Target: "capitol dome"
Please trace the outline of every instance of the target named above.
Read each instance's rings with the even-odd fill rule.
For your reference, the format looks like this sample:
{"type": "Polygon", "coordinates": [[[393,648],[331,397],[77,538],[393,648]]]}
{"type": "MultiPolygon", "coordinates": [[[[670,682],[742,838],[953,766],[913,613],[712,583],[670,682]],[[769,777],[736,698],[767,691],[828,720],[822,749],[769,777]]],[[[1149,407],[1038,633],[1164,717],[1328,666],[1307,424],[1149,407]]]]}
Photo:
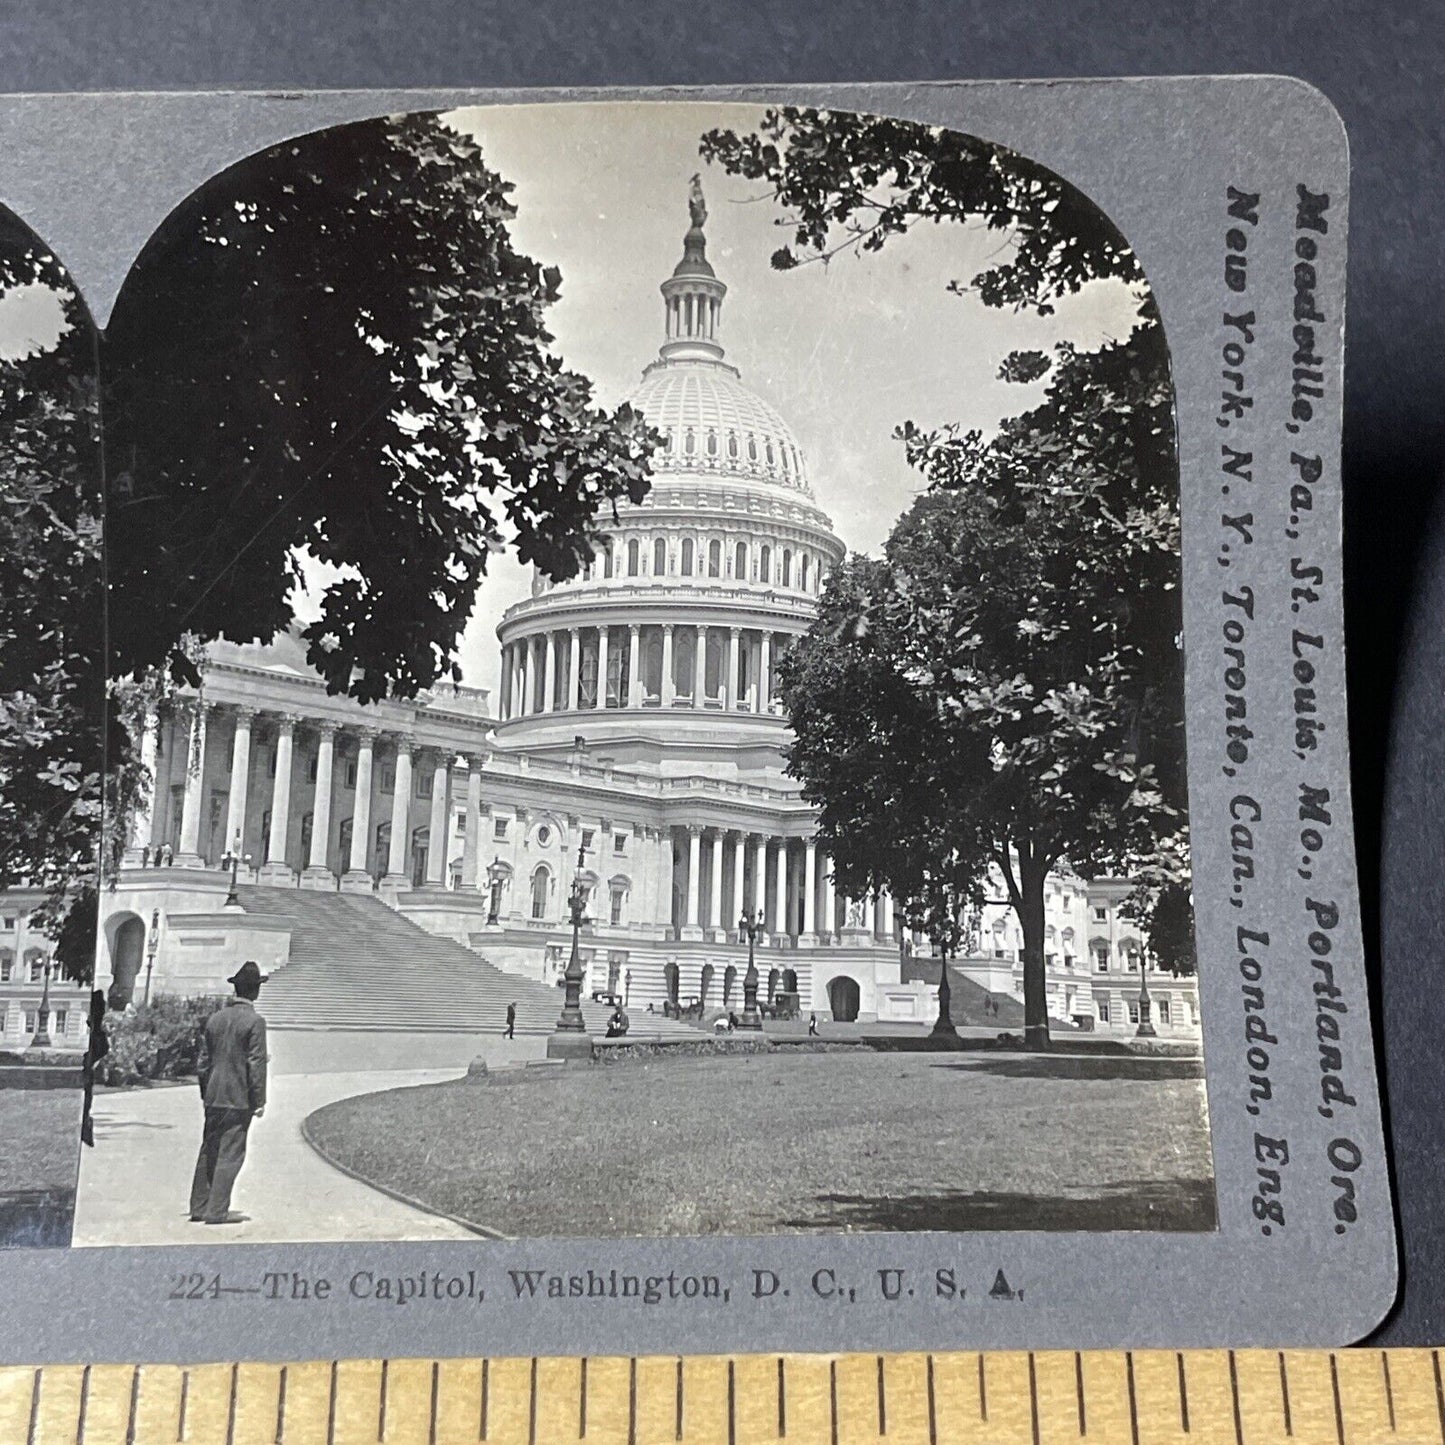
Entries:
{"type": "Polygon", "coordinates": [[[660,349],[628,400],[664,439],[652,462],[652,487],[640,501],[608,504],[595,557],[576,577],[558,581],[535,570],[531,596],[508,607],[497,629],[503,653],[499,742],[537,758],[574,759],[578,744],[603,746],[619,764],[689,777],[730,775],[768,778],[779,786],[786,727],[778,691],[777,663],[817,615],[818,597],[845,550],[815,499],[802,449],[778,412],[746,386],[717,337],[726,287],[706,258],[705,201],[694,177],[683,258],[661,284],[666,324],[660,349]]]}
{"type": "Polygon", "coordinates": [[[643,380],[629,400],[665,438],[664,449],[653,458],[653,472],[663,475],[680,472],[708,474],[774,484],[813,499],[803,455],[796,440],[778,412],[742,383],[735,368],[713,360],[660,360],[648,368],[643,380]]]}

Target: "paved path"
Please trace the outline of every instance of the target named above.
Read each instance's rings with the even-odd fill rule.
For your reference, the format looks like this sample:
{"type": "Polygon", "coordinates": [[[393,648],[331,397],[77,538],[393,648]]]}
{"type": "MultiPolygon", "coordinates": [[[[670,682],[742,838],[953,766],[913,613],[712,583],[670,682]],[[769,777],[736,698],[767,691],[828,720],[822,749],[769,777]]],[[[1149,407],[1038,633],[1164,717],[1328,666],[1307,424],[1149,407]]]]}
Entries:
{"type": "Polygon", "coordinates": [[[300,1134],[302,1122],[313,1110],[343,1097],[455,1077],[479,1054],[492,1063],[538,1056],[545,1051],[545,1040],[472,1040],[459,1052],[456,1039],[409,1051],[409,1068],[398,1067],[397,1050],[368,1048],[367,1036],[287,1034],[272,1032],[268,1108],[250,1130],[247,1156],[233,1198],[233,1209],[249,1218],[235,1226],[209,1227],[188,1221],[188,1190],[201,1135],[202,1113],[195,1083],[98,1093],[94,1102],[95,1148],[82,1150],[73,1242],[77,1246],[465,1239],[477,1236],[445,1219],[396,1201],[332,1168],[313,1151],[300,1134]],[[349,1054],[352,1068],[341,1067],[349,1054]]]}

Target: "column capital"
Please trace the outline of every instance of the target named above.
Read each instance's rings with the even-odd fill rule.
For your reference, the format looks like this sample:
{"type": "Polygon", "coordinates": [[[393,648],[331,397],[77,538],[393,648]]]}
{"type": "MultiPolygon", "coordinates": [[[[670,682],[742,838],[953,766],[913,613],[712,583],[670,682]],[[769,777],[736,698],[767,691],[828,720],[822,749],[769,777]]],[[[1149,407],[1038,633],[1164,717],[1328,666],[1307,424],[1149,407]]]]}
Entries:
{"type": "Polygon", "coordinates": [[[418,743],[415,735],[408,732],[386,732],[385,737],[398,756],[404,751],[414,756],[418,749],[418,743]]]}
{"type": "Polygon", "coordinates": [[[482,751],[478,752],[469,752],[462,755],[469,771],[480,773],[488,763],[490,756],[489,752],[482,751]]]}
{"type": "Polygon", "coordinates": [[[731,639],[736,640],[740,637],[742,629],[737,626],[729,626],[729,635],[731,639]]]}
{"type": "Polygon", "coordinates": [[[636,637],[640,632],[640,623],[628,623],[628,630],[630,635],[636,637]]]}
{"type": "Polygon", "coordinates": [[[252,705],[242,704],[229,704],[228,706],[238,726],[244,724],[249,728],[258,715],[258,709],[252,705]]]}
{"type": "Polygon", "coordinates": [[[347,732],[354,734],[359,745],[374,744],[381,732],[377,726],[369,725],[349,726],[347,732]]]}
{"type": "Polygon", "coordinates": [[[675,624],[670,622],[662,624],[662,629],[665,636],[671,637],[674,631],[675,624]]]}
{"type": "Polygon", "coordinates": [[[326,719],[312,719],[309,724],[315,731],[319,739],[324,740],[328,738],[334,738],[341,729],[341,723],[326,719]]]}
{"type": "Polygon", "coordinates": [[[684,825],[687,832],[690,836],[700,836],[705,830],[705,826],[697,823],[688,823],[684,825]]]}

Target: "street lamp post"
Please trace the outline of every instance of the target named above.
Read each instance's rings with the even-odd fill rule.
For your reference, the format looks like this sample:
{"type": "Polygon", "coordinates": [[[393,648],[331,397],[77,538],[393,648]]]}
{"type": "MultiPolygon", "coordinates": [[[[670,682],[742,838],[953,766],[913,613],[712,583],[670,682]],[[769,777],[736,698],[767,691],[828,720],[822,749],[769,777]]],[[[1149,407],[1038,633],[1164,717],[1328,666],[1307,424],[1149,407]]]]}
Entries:
{"type": "Polygon", "coordinates": [[[51,1040],[48,1029],[50,1011],[48,990],[52,963],[48,956],[43,963],[43,987],[42,998],[38,1012],[38,1026],[30,1045],[36,1048],[46,1048],[51,1046],[51,1040]]]}
{"type": "Polygon", "coordinates": [[[505,866],[501,863],[499,855],[494,855],[494,860],[487,870],[490,887],[489,913],[487,919],[487,926],[493,926],[499,923],[500,915],[501,893],[506,871],[505,866]]]}
{"type": "Polygon", "coordinates": [[[1151,1021],[1152,1003],[1147,984],[1147,955],[1140,954],[1139,961],[1141,982],[1138,1002],[1139,1012],[1139,1021],[1135,1037],[1156,1038],[1156,1030],[1151,1021]]]}
{"type": "Polygon", "coordinates": [[[584,976],[580,955],[580,931],[584,918],[586,891],[581,875],[586,851],[585,846],[578,847],[577,867],[569,897],[572,938],[571,953],[564,975],[565,996],[563,1009],[554,1032],[548,1041],[548,1058],[590,1058],[592,1045],[581,1009],[581,994],[584,976]]]}
{"type": "Polygon", "coordinates": [[[632,980],[632,974],[629,968],[624,975],[624,1007],[630,1006],[630,988],[632,980]]]}
{"type": "Polygon", "coordinates": [[[739,933],[746,935],[748,943],[748,965],[744,981],[744,1010],[738,1026],[744,1030],[762,1031],[762,1021],[757,1002],[759,979],[755,958],[756,941],[763,931],[763,910],[759,909],[755,919],[746,913],[739,919],[739,933]]]}
{"type": "Polygon", "coordinates": [[[251,860],[249,855],[242,855],[240,851],[241,843],[239,830],[237,830],[233,846],[221,860],[223,868],[228,869],[230,875],[229,890],[223,906],[227,908],[239,908],[240,904],[237,892],[238,872],[239,867],[243,862],[249,867],[251,860]]]}
{"type": "Polygon", "coordinates": [[[148,1005],[150,1001],[152,971],[158,946],[159,932],[159,909],[155,908],[153,912],[147,942],[147,955],[146,974],[144,994],[144,1003],[148,1005]]]}

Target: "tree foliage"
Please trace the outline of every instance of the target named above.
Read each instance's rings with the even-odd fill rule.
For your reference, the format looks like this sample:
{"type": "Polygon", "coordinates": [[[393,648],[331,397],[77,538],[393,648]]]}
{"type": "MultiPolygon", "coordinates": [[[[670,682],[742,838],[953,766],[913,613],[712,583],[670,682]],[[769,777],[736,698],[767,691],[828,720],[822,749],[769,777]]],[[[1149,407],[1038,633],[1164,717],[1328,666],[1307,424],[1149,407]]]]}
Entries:
{"type": "Polygon", "coordinates": [[[599,540],[598,510],[616,498],[642,499],[655,438],[628,407],[609,413],[593,406],[591,384],[552,352],[544,314],[560,293],[561,277],[512,247],[510,185],[486,166],[477,142],[424,113],[342,126],[280,145],[213,178],[167,219],[126,279],[105,338],[105,424],[110,456],[110,590],[115,669],[124,675],[167,664],[187,676],[180,639],[268,640],[293,620],[290,599],[303,551],[336,570],[305,633],[309,659],[332,689],[365,700],[413,693],[456,671],[455,653],[491,552],[506,546],[559,579],[575,575],[599,540]]]}
{"type": "Polygon", "coordinates": [[[1120,870],[1146,880],[1133,906],[1176,961],[1182,960],[1187,886],[1178,487],[1168,356],[1159,316],[1136,258],[1108,217],[1064,180],[1018,156],[970,136],[908,122],[788,108],[768,112],[755,134],[712,131],[702,141],[704,156],[769,187],[791,241],[772,257],[781,270],[850,252],[867,255],[919,222],[979,225],[1001,233],[1000,260],[947,286],[991,306],[1052,312],[1060,298],[1098,279],[1124,283],[1139,298],[1132,332],[1089,352],[1061,342],[1052,354],[1017,352],[999,370],[1006,382],[1048,381],[1043,402],[1009,419],[990,437],[954,426],[927,433],[906,422],[897,433],[928,488],[894,527],[880,563],[851,562],[831,579],[820,617],[785,672],[784,697],[799,733],[820,728],[824,742],[800,741],[789,762],[823,812],[840,875],[882,866],[909,847],[882,825],[892,789],[908,839],[924,848],[955,840],[959,896],[976,896],[989,858],[1001,869],[1024,936],[1025,1031],[1036,1046],[1047,1043],[1043,884],[1050,867],[1064,859],[1085,875],[1120,870]],[[866,750],[831,756],[862,696],[893,702],[866,750]],[[898,752],[948,759],[947,787],[922,762],[909,778],[898,752]]]}
{"type": "MultiPolygon", "coordinates": [[[[13,215],[0,209],[0,302],[44,296],[59,310],[59,335],[25,345],[15,335],[0,359],[0,889],[30,884],[47,892],[35,921],[56,932],[77,892],[93,891],[101,824],[105,737],[101,504],[94,337],[90,320],[62,264],[13,215]]],[[[61,962],[84,969],[94,946],[77,954],[72,941],[61,962]]]]}

